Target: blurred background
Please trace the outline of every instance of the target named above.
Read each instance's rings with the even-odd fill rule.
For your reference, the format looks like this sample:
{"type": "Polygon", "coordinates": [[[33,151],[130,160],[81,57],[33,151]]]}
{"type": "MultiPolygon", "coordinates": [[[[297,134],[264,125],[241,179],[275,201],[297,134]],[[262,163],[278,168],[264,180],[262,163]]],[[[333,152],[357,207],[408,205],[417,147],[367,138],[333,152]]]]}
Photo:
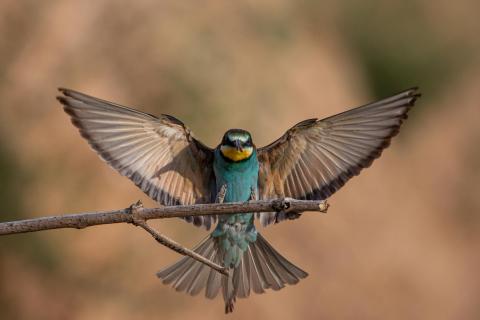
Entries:
{"type": "MultiPolygon", "coordinates": [[[[252,132],[258,146],[269,143],[298,121],[313,117],[325,117],[417,85],[424,94],[391,146],[373,166],[351,181],[331,198],[329,214],[306,213],[301,219],[260,230],[279,251],[311,274],[296,286],[238,301],[230,320],[251,317],[283,319],[480,319],[480,123],[480,41],[478,37],[480,2],[471,0],[447,1],[410,0],[406,1],[225,1],[66,1],[2,0],[0,8],[0,221],[66,213],[123,208],[140,199],[148,206],[156,206],[128,180],[112,170],[91,151],[55,100],[57,86],[64,86],[154,114],[167,113],[182,119],[203,142],[215,147],[226,129],[239,126],[252,132]]],[[[224,319],[222,299],[208,300],[201,295],[193,298],[161,284],[154,273],[180,257],[157,243],[145,232],[130,225],[108,225],[79,230],[59,230],[0,237],[0,319],[224,319]]],[[[207,233],[177,219],[152,222],[160,231],[191,248],[207,233]]]]}

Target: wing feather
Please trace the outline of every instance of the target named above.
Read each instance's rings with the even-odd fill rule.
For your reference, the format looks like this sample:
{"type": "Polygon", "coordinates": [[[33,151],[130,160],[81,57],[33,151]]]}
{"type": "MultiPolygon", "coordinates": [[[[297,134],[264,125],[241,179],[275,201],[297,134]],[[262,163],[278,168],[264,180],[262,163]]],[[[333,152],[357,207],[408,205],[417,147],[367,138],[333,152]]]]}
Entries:
{"type": "MultiPolygon", "coordinates": [[[[265,147],[258,149],[258,157],[260,162],[259,183],[259,194],[261,199],[288,197],[303,199],[317,200],[326,199],[339,189],[352,177],[359,174],[362,169],[370,166],[374,159],[378,158],[384,149],[389,146],[391,138],[397,134],[402,123],[407,117],[408,112],[420,95],[416,87],[379,101],[362,106],[321,120],[315,119],[309,119],[299,123],[287,131],[282,137],[265,147]]],[[[259,218],[263,225],[281,221],[286,216],[273,213],[260,213],[259,218]]]]}
{"type": "MultiPolygon", "coordinates": [[[[204,203],[212,202],[214,190],[212,188],[214,178],[212,169],[213,151],[194,138],[189,129],[180,120],[168,115],[162,115],[158,117],[110,102],[93,97],[68,89],[59,89],[62,95],[57,98],[63,104],[65,112],[70,115],[72,122],[100,157],[121,174],[128,177],[144,192],[162,205],[170,205],[204,203]]],[[[213,215],[186,220],[209,228],[215,219],[213,215]]]]}

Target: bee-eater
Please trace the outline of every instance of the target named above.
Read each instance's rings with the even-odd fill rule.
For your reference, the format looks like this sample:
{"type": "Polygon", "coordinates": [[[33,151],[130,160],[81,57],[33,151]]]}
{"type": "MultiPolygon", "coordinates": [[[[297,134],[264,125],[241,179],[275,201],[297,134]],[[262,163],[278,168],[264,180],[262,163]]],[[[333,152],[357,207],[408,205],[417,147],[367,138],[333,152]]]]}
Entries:
{"type": "MultiPolygon", "coordinates": [[[[58,97],[76,127],[100,157],[121,174],[129,178],[150,197],[163,205],[184,205],[217,202],[232,202],[289,197],[297,199],[318,200],[326,199],[381,155],[382,150],[388,146],[420,94],[413,88],[387,98],[323,119],[309,119],[296,124],[277,140],[257,150],[248,131],[237,129],[228,130],[218,146],[212,149],[201,143],[181,121],[169,115],[157,117],[68,89],[59,89],[63,95],[58,97]]],[[[225,303],[225,313],[232,312],[236,298],[247,298],[251,292],[262,293],[267,289],[279,290],[287,284],[295,284],[308,274],[278,253],[258,232],[254,224],[255,217],[264,226],[284,220],[298,218],[302,212],[266,212],[255,215],[251,213],[230,215],[189,217],[185,220],[209,230],[216,221],[215,229],[194,250],[199,254],[229,269],[229,277],[225,276],[187,256],[156,274],[167,284],[171,284],[176,290],[195,295],[205,289],[206,298],[215,298],[221,289],[225,303]]]]}

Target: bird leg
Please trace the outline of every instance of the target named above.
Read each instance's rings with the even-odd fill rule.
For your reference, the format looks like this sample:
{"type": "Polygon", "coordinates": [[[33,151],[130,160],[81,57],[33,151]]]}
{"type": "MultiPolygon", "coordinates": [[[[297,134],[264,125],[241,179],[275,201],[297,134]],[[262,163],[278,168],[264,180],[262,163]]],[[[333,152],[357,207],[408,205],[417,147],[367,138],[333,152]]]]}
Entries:
{"type": "Polygon", "coordinates": [[[227,185],[225,184],[223,185],[222,185],[217,195],[216,200],[217,203],[223,203],[225,198],[227,189],[227,185]]]}
{"type": "Polygon", "coordinates": [[[210,267],[224,275],[228,275],[227,269],[213,262],[199,254],[185,247],[171,239],[163,235],[147,224],[146,219],[141,216],[140,212],[143,208],[143,204],[139,200],[138,202],[130,206],[130,213],[132,216],[132,225],[138,226],[142,228],[152,235],[152,236],[156,241],[174,251],[182,255],[190,257],[210,267]]]}
{"type": "Polygon", "coordinates": [[[257,194],[256,189],[253,185],[250,189],[250,196],[248,201],[252,201],[257,200],[257,194]]]}

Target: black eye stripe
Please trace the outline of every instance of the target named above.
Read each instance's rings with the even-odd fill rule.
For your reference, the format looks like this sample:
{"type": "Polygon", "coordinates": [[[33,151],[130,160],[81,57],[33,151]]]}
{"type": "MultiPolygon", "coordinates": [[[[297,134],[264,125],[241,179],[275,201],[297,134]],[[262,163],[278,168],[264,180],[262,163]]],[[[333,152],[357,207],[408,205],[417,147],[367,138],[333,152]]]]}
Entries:
{"type": "MultiPolygon", "coordinates": [[[[222,141],[222,145],[233,146],[231,147],[236,147],[235,141],[227,140],[223,142],[222,141]]],[[[240,145],[244,147],[248,147],[253,146],[252,142],[250,141],[244,142],[240,141],[240,145]]]]}
{"type": "Polygon", "coordinates": [[[251,136],[247,131],[239,129],[231,129],[225,133],[222,140],[221,145],[236,147],[238,144],[242,147],[253,147],[252,137],[251,136]]]}

